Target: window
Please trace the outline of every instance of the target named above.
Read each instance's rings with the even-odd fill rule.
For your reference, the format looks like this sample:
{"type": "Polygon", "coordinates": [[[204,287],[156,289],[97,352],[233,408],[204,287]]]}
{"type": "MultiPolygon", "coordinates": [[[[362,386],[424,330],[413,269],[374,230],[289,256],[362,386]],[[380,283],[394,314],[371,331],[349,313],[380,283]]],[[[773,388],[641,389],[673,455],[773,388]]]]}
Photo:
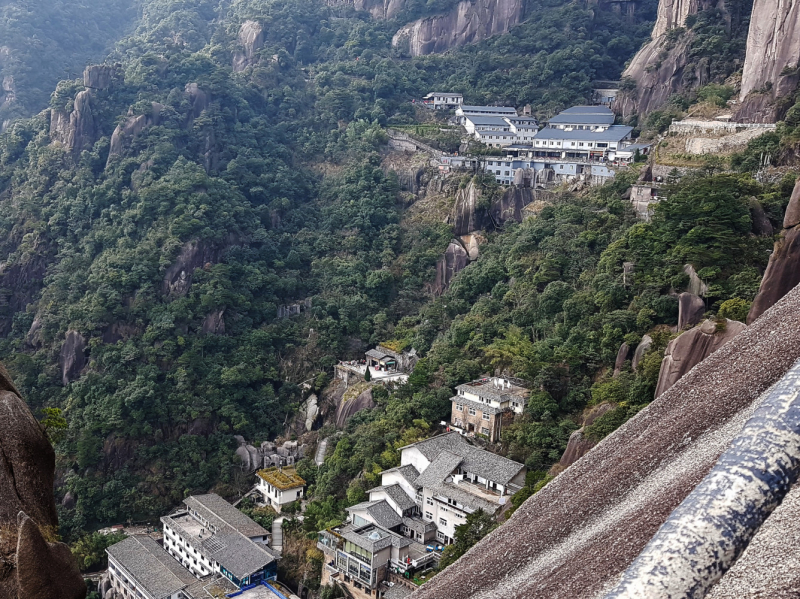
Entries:
{"type": "Polygon", "coordinates": [[[431,506],[433,505],[433,501],[432,497],[426,497],[426,504],[431,506]]]}
{"type": "Polygon", "coordinates": [[[469,415],[474,416],[476,415],[476,411],[474,407],[469,407],[469,415]]]}
{"type": "Polygon", "coordinates": [[[425,519],[429,521],[432,521],[433,517],[431,512],[426,511],[425,514],[425,519]]]}
{"type": "Polygon", "coordinates": [[[439,519],[439,524],[442,526],[447,526],[448,523],[446,519],[442,518],[439,519]]]}
{"type": "Polygon", "coordinates": [[[488,421],[489,421],[491,417],[489,413],[483,412],[482,417],[483,420],[488,421]]]}
{"type": "Polygon", "coordinates": [[[456,411],[460,411],[463,412],[463,405],[461,404],[456,403],[455,406],[456,411]]]}
{"type": "Polygon", "coordinates": [[[485,427],[482,427],[481,432],[485,435],[489,435],[490,433],[489,429],[485,427]]]}

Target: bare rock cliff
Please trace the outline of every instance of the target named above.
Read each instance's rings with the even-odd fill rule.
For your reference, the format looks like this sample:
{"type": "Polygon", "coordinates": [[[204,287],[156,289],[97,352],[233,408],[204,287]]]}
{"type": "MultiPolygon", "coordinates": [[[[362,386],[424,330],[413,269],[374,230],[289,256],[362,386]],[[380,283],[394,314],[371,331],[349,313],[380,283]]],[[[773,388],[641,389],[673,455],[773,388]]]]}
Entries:
{"type": "Polygon", "coordinates": [[[58,525],[53,489],[55,465],[55,454],[46,436],[15,388],[3,366],[0,364],[0,530],[5,534],[0,534],[0,596],[4,599],[83,599],[86,595],[86,588],[68,547],[61,543],[49,542],[58,525]]]}
{"type": "Polygon", "coordinates": [[[452,10],[444,14],[418,20],[403,27],[393,36],[392,46],[407,49],[411,56],[420,56],[437,53],[441,53],[453,48],[478,42],[494,35],[505,33],[521,21],[524,15],[524,6],[522,0],[476,0],[472,2],[466,0],[461,2],[452,10]]]}
{"type": "Polygon", "coordinates": [[[263,26],[256,21],[248,20],[243,23],[240,29],[239,36],[240,50],[234,54],[233,61],[233,68],[234,72],[240,72],[253,65],[257,61],[256,53],[263,47],[265,40],[265,34],[263,26]]]}
{"type": "Polygon", "coordinates": [[[112,135],[108,161],[111,161],[112,156],[119,155],[128,146],[148,127],[159,124],[161,119],[161,112],[165,107],[161,104],[153,102],[151,112],[147,114],[137,115],[130,114],[123,122],[118,125],[112,135]]]}
{"type": "Polygon", "coordinates": [[[737,117],[741,120],[755,122],[772,122],[782,116],[780,107],[774,107],[774,101],[790,96],[797,87],[800,77],[798,69],[800,62],[800,0],[755,0],[750,25],[745,62],[742,78],[741,97],[743,104],[737,117]]]}
{"type": "Polygon", "coordinates": [[[710,73],[709,66],[701,60],[696,63],[689,63],[688,48],[692,39],[691,32],[686,32],[676,40],[671,40],[668,34],[676,28],[684,27],[687,18],[701,10],[719,5],[724,8],[724,0],[660,0],[658,14],[651,41],[639,51],[623,74],[623,78],[629,78],[636,82],[636,88],[623,94],[617,101],[615,109],[625,117],[635,114],[643,114],[658,108],[667,101],[670,96],[688,87],[699,87],[709,82],[710,73]]]}
{"type": "Polygon", "coordinates": [[[726,319],[724,325],[718,329],[718,324],[711,320],[707,320],[701,325],[681,335],[669,343],[662,363],[655,395],[656,398],[669,389],[694,367],[731,340],[748,327],[744,324],[736,321],[731,321],[726,319]]]}
{"type": "Polygon", "coordinates": [[[766,270],[758,293],[752,304],[747,320],[748,324],[752,323],[787,294],[800,283],[800,180],[798,180],[785,214],[784,223],[784,229],[776,242],[766,270]]]}

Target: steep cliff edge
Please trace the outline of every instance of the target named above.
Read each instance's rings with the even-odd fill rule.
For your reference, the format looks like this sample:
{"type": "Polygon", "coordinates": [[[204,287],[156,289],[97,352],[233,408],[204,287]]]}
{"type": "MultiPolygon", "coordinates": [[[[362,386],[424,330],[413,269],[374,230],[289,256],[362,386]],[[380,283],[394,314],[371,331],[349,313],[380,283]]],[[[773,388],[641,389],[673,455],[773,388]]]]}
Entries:
{"type": "Polygon", "coordinates": [[[68,547],[61,543],[48,542],[58,528],[58,522],[53,491],[55,464],[55,454],[46,436],[15,388],[4,367],[0,364],[0,596],[4,599],[80,599],[86,596],[86,588],[68,547]]]}
{"type": "Polygon", "coordinates": [[[623,74],[623,78],[635,82],[635,89],[628,89],[617,101],[615,109],[625,117],[647,113],[661,106],[673,95],[688,87],[699,87],[709,82],[710,75],[708,65],[705,61],[690,62],[689,51],[693,36],[690,30],[678,35],[677,30],[685,26],[688,18],[702,10],[718,7],[724,10],[724,2],[720,0],[660,0],[657,19],[650,41],[638,52],[623,74]]]}
{"type": "Polygon", "coordinates": [[[738,119],[747,122],[772,122],[782,118],[785,107],[775,105],[776,101],[789,98],[800,82],[800,59],[800,0],[755,0],[750,24],[740,97],[743,104],[738,113],[738,119]]]}
{"type": "Polygon", "coordinates": [[[445,14],[420,19],[401,28],[393,37],[392,46],[407,50],[412,57],[444,52],[450,49],[478,42],[494,35],[506,33],[515,25],[521,22],[524,16],[524,6],[522,0],[477,0],[470,2],[465,0],[445,14]]]}

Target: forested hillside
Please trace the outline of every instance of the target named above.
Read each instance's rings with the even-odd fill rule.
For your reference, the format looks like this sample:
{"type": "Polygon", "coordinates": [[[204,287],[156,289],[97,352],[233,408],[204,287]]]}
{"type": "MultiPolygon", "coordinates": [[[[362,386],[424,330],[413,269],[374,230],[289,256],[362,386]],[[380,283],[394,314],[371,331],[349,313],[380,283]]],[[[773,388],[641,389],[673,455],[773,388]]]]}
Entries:
{"type": "MultiPolygon", "coordinates": [[[[675,293],[688,283],[683,267],[690,262],[709,285],[708,310],[737,318],[756,293],[773,239],[753,234],[750,197],[756,197],[778,228],[794,179],[757,183],[750,174],[759,167],[757,146],[740,157],[740,174],[718,174],[712,167],[674,184],[650,223],[639,222],[623,197],[637,173],[589,193],[559,194],[524,222],[488,232],[478,261],[464,269],[440,298],[429,293],[437,262],[454,232],[440,217],[406,219],[408,199],[396,174],[380,166],[386,153],[386,126],[415,123],[413,99],[437,88],[463,92],[468,103],[530,104],[540,117],[586,99],[594,79],[615,79],[649,35],[657,1],[644,1],[632,19],[606,5],[562,0],[528,0],[525,22],[507,34],[443,55],[411,59],[391,46],[392,34],[406,21],[445,8],[413,2],[394,19],[378,20],[346,6],[291,0],[143,0],[135,28],[117,43],[104,68],[90,71],[98,85],[55,71],[34,78],[24,112],[38,111],[36,89],[51,91],[49,112],[10,124],[0,140],[0,354],[32,408],[60,407],[69,427],[57,442],[59,499],[71,495],[60,515],[62,537],[70,541],[100,525],[159,516],[188,494],[213,490],[232,497],[248,484],[235,462],[236,434],[257,442],[279,436],[305,396],[323,389],[337,360],[359,357],[370,344],[393,340],[423,356],[408,384],[393,392],[375,388],[376,408],[354,416],[323,468],[301,463],[312,500],[303,526],[310,533],[341,518],[345,506],[361,500],[381,469],[397,464],[397,447],[430,434],[448,416],[453,386],[493,370],[527,378],[537,389],[525,416],[507,431],[500,450],[532,469],[527,494],[559,458],[585,407],[609,401],[615,406],[590,432],[598,439],[652,400],[661,354],[677,317],[675,293]],[[657,340],[639,369],[609,377],[621,343],[633,346],[648,332],[657,340]],[[277,319],[278,307],[310,299],[310,308],[297,318],[277,319]],[[625,262],[636,263],[635,273],[622,278],[625,262]]],[[[25,64],[65,69],[41,50],[25,64]]],[[[486,198],[497,192],[494,181],[467,178],[486,198]]],[[[128,6],[105,3],[106,8],[121,28],[128,6]]],[[[31,27],[62,23],[41,10],[31,27]]]]}

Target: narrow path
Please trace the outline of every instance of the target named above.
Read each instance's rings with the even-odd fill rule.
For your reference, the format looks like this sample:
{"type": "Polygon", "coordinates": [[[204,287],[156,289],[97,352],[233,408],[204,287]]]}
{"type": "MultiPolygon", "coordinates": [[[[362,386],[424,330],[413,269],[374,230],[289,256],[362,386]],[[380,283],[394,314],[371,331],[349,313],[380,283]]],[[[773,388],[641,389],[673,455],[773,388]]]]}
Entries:
{"type": "Polygon", "coordinates": [[[318,467],[322,465],[325,459],[328,445],[329,438],[324,438],[326,439],[321,440],[317,448],[315,456],[315,462],[318,467]]]}
{"type": "Polygon", "coordinates": [[[282,552],[282,525],[285,519],[282,515],[280,517],[273,519],[271,534],[272,534],[271,541],[271,548],[277,551],[282,552]]]}

